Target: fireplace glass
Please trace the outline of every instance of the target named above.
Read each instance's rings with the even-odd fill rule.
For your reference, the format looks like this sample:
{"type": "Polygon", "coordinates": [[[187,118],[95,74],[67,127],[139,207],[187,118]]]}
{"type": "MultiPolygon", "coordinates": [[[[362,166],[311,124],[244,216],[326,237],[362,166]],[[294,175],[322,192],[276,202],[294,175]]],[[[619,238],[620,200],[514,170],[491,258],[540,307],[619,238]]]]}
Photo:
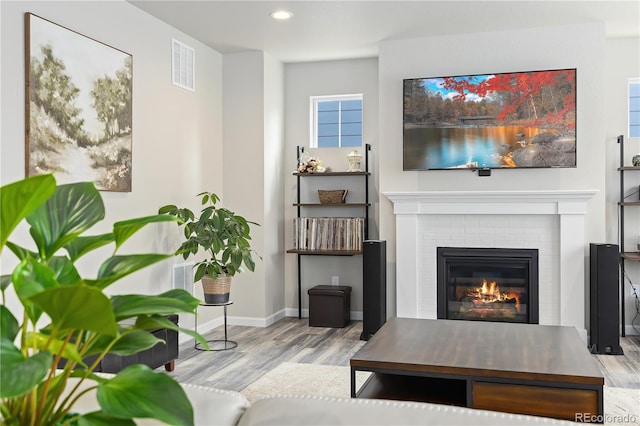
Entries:
{"type": "Polygon", "coordinates": [[[460,320],[496,321],[522,323],[538,323],[537,293],[538,283],[538,252],[534,249],[454,248],[440,247],[438,251],[438,318],[460,320]]]}

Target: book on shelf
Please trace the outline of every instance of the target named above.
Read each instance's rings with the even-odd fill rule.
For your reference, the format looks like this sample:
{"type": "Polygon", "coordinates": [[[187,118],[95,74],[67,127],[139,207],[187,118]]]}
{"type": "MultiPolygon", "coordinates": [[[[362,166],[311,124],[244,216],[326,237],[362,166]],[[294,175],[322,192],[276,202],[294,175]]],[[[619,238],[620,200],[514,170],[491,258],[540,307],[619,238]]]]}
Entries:
{"type": "Polygon", "coordinates": [[[299,250],[361,250],[364,237],[364,229],[365,217],[300,217],[294,219],[294,249],[299,250]]]}

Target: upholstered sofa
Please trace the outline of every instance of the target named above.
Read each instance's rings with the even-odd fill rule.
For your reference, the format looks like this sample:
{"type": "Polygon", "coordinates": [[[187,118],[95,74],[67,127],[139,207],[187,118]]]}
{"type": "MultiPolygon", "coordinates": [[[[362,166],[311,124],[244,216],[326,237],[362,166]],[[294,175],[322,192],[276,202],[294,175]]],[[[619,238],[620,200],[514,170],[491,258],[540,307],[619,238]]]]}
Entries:
{"type": "MultiPolygon", "coordinates": [[[[193,406],[196,425],[206,426],[213,425],[243,426],[256,425],[292,426],[311,425],[360,425],[364,426],[383,425],[540,425],[546,424],[563,425],[570,425],[574,423],[540,417],[518,415],[434,404],[393,401],[306,396],[275,396],[261,399],[251,404],[241,393],[184,384],[183,387],[193,406]]],[[[96,410],[95,394],[88,393],[75,407],[80,413],[96,410]]],[[[158,422],[147,419],[138,420],[139,425],[159,424],[158,422]]]]}

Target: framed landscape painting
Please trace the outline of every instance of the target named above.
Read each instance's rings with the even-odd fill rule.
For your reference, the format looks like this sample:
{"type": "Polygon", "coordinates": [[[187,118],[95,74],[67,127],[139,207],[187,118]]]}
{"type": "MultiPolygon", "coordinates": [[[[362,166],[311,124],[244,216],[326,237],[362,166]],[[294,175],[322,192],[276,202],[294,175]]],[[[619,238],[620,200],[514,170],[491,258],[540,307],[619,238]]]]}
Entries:
{"type": "Polygon", "coordinates": [[[106,191],[131,192],[132,182],[132,60],[131,55],[56,24],[31,13],[25,13],[25,68],[26,72],[25,117],[27,121],[25,140],[26,176],[48,173],[53,173],[59,184],[82,181],[92,181],[98,189],[106,191]]]}

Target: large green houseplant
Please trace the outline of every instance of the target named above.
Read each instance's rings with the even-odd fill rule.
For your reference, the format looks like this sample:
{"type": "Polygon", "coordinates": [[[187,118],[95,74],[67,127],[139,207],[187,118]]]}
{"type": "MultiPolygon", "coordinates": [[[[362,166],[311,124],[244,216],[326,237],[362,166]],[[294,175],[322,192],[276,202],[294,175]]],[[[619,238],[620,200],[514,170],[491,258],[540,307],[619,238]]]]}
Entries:
{"type": "Polygon", "coordinates": [[[211,192],[202,192],[196,196],[201,198],[201,202],[204,207],[197,218],[192,210],[171,205],[162,206],[159,210],[159,214],[165,214],[178,218],[179,224],[184,226],[184,234],[185,240],[175,254],[181,254],[185,260],[192,255],[196,255],[201,248],[207,253],[207,257],[195,264],[196,270],[194,277],[194,282],[202,280],[204,291],[205,303],[224,303],[228,301],[231,277],[242,270],[243,263],[249,271],[254,271],[255,267],[254,254],[260,258],[250,245],[250,224],[260,226],[227,209],[216,205],[220,200],[219,196],[211,192]]]}
{"type": "Polygon", "coordinates": [[[171,290],[158,295],[106,295],[104,290],[118,280],[145,267],[168,258],[174,254],[116,254],[126,240],[147,224],[171,220],[167,215],[157,215],[116,222],[111,232],[87,236],[83,234],[105,217],[105,210],[101,195],[91,182],[57,185],[52,175],[38,175],[0,187],[1,221],[0,252],[6,246],[16,255],[18,263],[12,273],[1,277],[2,303],[0,307],[0,423],[8,425],[61,425],[76,422],[81,425],[130,425],[134,418],[154,418],[169,424],[193,424],[193,409],[183,389],[166,373],[153,371],[145,365],[131,365],[115,375],[99,375],[93,371],[106,354],[130,355],[149,348],[160,342],[147,330],[162,328],[178,330],[192,335],[200,342],[207,345],[199,334],[178,327],[165,318],[164,314],[195,313],[199,301],[183,290],[171,290]],[[113,252],[101,265],[95,278],[83,278],[75,263],[87,253],[113,245],[113,252]],[[74,403],[87,391],[95,392],[100,410],[84,414],[74,412],[74,403]],[[22,247],[8,239],[21,223],[28,226],[33,242],[33,248],[22,247]],[[9,307],[11,298],[18,308],[13,313],[9,307]],[[96,359],[89,366],[85,362],[93,355],[96,359]],[[7,294],[12,289],[16,296],[7,294]]]}

